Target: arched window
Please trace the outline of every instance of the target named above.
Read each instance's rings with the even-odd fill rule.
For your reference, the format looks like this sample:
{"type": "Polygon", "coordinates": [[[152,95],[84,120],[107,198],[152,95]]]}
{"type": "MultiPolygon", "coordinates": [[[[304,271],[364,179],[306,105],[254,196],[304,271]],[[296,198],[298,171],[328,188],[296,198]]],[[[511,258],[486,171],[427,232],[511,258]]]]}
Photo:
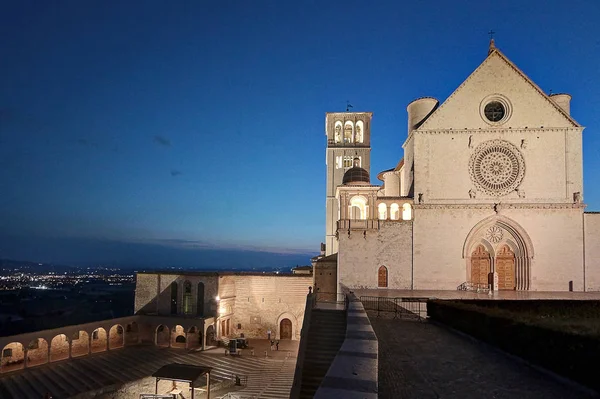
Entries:
{"type": "Polygon", "coordinates": [[[193,304],[192,297],[192,285],[190,281],[185,281],[184,284],[183,305],[183,310],[185,314],[191,314],[193,310],[192,309],[193,304]]]}
{"type": "Polygon", "coordinates": [[[352,122],[348,121],[344,123],[344,143],[352,143],[353,141],[353,126],[352,122]]]}
{"type": "Polygon", "coordinates": [[[387,205],[384,203],[380,203],[378,206],[379,219],[382,220],[383,220],[387,219],[387,205]]]}
{"type": "Polygon", "coordinates": [[[381,266],[378,270],[378,288],[387,288],[388,286],[388,271],[386,267],[385,266],[381,266]]]}
{"type": "Polygon", "coordinates": [[[411,220],[412,218],[412,208],[410,204],[406,203],[402,205],[402,219],[405,220],[411,220]]]}
{"type": "Polygon", "coordinates": [[[358,143],[363,143],[364,130],[362,129],[364,128],[363,123],[362,121],[358,121],[356,122],[355,131],[355,142],[358,143]]]}
{"type": "Polygon", "coordinates": [[[197,315],[199,316],[203,316],[204,314],[204,284],[201,282],[198,283],[197,292],[197,315]]]}
{"type": "Polygon", "coordinates": [[[177,314],[178,302],[178,297],[177,299],[178,291],[178,287],[176,282],[171,283],[171,314],[177,314]]]}
{"type": "Polygon", "coordinates": [[[334,141],[335,143],[339,143],[343,140],[341,139],[342,135],[342,123],[341,121],[337,121],[335,122],[334,133],[334,141]]]}
{"type": "Polygon", "coordinates": [[[367,201],[364,197],[360,196],[355,196],[351,198],[350,203],[349,211],[350,215],[350,219],[366,219],[367,209],[367,201]]]}
{"type": "Polygon", "coordinates": [[[392,203],[390,207],[390,219],[393,220],[399,220],[400,217],[399,212],[399,205],[395,203],[392,203]]]}

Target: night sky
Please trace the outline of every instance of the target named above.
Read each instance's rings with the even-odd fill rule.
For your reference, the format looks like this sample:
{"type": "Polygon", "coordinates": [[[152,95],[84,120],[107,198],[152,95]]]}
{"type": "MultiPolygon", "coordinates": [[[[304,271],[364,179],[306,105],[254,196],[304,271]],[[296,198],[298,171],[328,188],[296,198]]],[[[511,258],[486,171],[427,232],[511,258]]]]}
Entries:
{"type": "Polygon", "coordinates": [[[0,258],[61,262],[101,262],[210,267],[306,264],[324,237],[325,179],[324,112],[343,111],[348,100],[356,111],[372,111],[372,174],[393,167],[402,156],[401,146],[406,136],[406,104],[420,96],[433,96],[443,101],[486,57],[490,30],[495,30],[496,45],[545,91],[571,93],[571,115],[586,128],[584,135],[584,198],[589,210],[600,210],[600,41],[597,29],[600,12],[599,1],[283,1],[15,1],[0,2],[0,258]]]}

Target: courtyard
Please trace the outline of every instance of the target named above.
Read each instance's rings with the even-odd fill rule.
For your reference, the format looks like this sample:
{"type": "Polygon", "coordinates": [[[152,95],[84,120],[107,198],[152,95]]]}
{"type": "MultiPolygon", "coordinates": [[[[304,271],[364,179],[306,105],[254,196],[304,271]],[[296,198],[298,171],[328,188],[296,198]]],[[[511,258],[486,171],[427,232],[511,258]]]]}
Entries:
{"type": "Polygon", "coordinates": [[[520,360],[485,344],[441,326],[427,321],[413,321],[393,319],[393,313],[385,313],[367,312],[379,342],[379,398],[421,399],[434,398],[521,398],[525,399],[542,398],[548,399],[587,398],[596,398],[600,396],[576,384],[531,366],[520,360]]]}
{"type": "MultiPolygon", "coordinates": [[[[243,350],[241,356],[226,356],[224,348],[216,348],[205,351],[189,351],[171,348],[160,348],[153,346],[133,346],[66,361],[55,362],[33,368],[8,373],[0,377],[0,399],[42,398],[47,394],[51,394],[54,399],[73,398],[101,398],[138,399],[140,393],[154,393],[155,380],[151,375],[162,366],[172,363],[183,363],[213,367],[211,374],[211,398],[216,398],[233,391],[243,397],[252,397],[287,398],[292,385],[299,341],[280,341],[279,350],[271,350],[268,340],[251,340],[249,349],[243,350]],[[231,382],[237,376],[241,379],[243,386],[233,386],[231,382]]],[[[201,390],[196,390],[195,398],[207,397],[201,390]]],[[[166,382],[159,387],[159,393],[166,388],[166,382]]],[[[189,398],[184,389],[182,398],[189,398]]]]}

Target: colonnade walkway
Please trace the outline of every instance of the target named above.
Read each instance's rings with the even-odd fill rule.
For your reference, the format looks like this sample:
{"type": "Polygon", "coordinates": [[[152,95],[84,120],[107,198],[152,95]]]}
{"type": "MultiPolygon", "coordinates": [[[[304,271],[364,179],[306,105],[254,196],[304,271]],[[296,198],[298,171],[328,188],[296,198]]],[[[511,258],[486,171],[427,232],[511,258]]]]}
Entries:
{"type": "MultiPolygon", "coordinates": [[[[204,351],[193,351],[144,345],[134,346],[65,361],[55,362],[32,368],[17,371],[0,376],[0,399],[44,398],[48,393],[55,399],[71,398],[86,392],[102,390],[107,393],[113,392],[120,387],[127,386],[133,397],[139,397],[139,393],[154,393],[154,379],[149,377],[162,366],[172,363],[184,363],[213,367],[211,374],[211,386],[219,390],[211,394],[212,399],[236,388],[219,389],[219,383],[240,376],[242,381],[247,380],[247,386],[237,387],[250,397],[257,398],[288,398],[292,386],[298,346],[297,341],[281,341],[278,351],[271,351],[265,339],[250,343],[255,350],[255,355],[251,356],[250,349],[243,350],[241,356],[225,356],[223,347],[204,351]],[[140,381],[139,387],[135,382],[140,381]]],[[[197,391],[196,398],[205,397],[197,391]]]]}
{"type": "Polygon", "coordinates": [[[466,399],[485,398],[508,399],[571,399],[596,398],[600,397],[591,390],[531,366],[525,362],[467,336],[427,321],[413,321],[393,319],[393,313],[368,312],[367,313],[378,339],[379,347],[378,362],[379,398],[426,399],[431,398],[466,399]]]}

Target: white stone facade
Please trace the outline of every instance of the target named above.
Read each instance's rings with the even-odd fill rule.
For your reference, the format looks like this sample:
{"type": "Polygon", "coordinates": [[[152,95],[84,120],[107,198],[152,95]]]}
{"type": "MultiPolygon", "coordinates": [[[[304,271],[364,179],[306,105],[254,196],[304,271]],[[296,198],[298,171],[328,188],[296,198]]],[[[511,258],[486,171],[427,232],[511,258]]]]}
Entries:
{"type": "Polygon", "coordinates": [[[584,212],[583,194],[582,127],[569,114],[571,97],[567,94],[547,95],[497,49],[492,41],[487,59],[441,104],[430,96],[414,100],[408,107],[408,136],[403,146],[404,156],[395,168],[379,173],[384,186],[373,186],[359,178],[345,178],[345,184],[337,185],[336,196],[339,211],[336,239],[338,243],[338,288],[449,289],[490,288],[504,290],[565,291],[600,290],[600,218],[584,212]]]}

